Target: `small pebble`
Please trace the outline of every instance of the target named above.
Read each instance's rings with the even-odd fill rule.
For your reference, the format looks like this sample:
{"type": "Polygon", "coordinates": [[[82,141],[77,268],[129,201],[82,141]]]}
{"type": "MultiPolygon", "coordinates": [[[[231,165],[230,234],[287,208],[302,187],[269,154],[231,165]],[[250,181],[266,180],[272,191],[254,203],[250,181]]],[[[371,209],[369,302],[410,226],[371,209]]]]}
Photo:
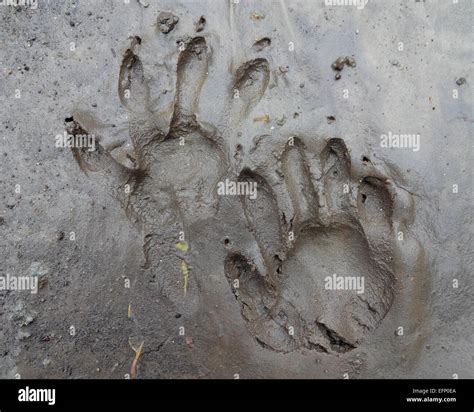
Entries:
{"type": "Polygon", "coordinates": [[[161,12],[158,16],[157,21],[159,29],[162,33],[166,34],[173,30],[176,25],[179,21],[178,17],[169,12],[161,12]]]}

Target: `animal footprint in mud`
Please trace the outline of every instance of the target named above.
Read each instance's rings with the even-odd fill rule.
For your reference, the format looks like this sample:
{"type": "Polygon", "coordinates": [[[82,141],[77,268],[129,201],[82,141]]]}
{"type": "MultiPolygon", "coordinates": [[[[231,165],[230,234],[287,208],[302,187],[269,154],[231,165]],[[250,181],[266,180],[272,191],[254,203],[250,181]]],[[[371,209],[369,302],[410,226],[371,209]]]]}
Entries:
{"type": "MultiPolygon", "coordinates": [[[[177,245],[180,233],[186,233],[186,239],[192,238],[192,225],[216,214],[218,200],[216,186],[229,169],[228,141],[211,125],[201,123],[196,114],[200,92],[208,73],[210,51],[203,37],[196,37],[181,44],[176,73],[176,93],[173,104],[172,114],[166,122],[166,114],[153,111],[148,83],[144,74],[144,68],[137,51],[142,39],[135,37],[126,51],[120,69],[118,90],[121,103],[128,110],[128,126],[130,138],[134,149],[132,154],[127,153],[128,166],[111,154],[116,147],[107,147],[102,136],[104,128],[101,122],[82,112],[76,112],[68,121],[65,128],[74,136],[93,133],[99,140],[95,150],[88,148],[72,148],[74,157],[83,171],[102,181],[103,185],[119,199],[128,216],[142,230],[145,267],[149,268],[163,295],[175,303],[184,299],[195,303],[198,299],[197,279],[189,274],[192,263],[188,266],[186,253],[190,243],[177,245]]],[[[224,116],[238,119],[247,114],[250,108],[258,102],[268,84],[269,70],[265,59],[256,59],[242,65],[236,72],[236,79],[229,79],[228,100],[221,105],[225,110],[224,116]],[[230,98],[237,90],[240,99],[230,98]]]]}
{"type": "Polygon", "coordinates": [[[299,139],[293,138],[280,152],[278,157],[281,182],[277,194],[263,176],[246,169],[240,175],[240,180],[258,184],[258,194],[255,200],[241,196],[243,208],[259,249],[258,256],[249,257],[253,252],[231,251],[225,263],[225,272],[250,332],[263,347],[276,351],[289,352],[303,347],[329,353],[344,353],[360,345],[368,334],[379,326],[393,303],[396,277],[395,268],[397,256],[394,225],[407,219],[406,215],[412,213],[411,197],[373,167],[368,175],[353,170],[349,153],[343,140],[333,137],[315,154],[311,153],[299,139]],[[281,211],[280,204],[292,205],[291,219],[281,211]]]}

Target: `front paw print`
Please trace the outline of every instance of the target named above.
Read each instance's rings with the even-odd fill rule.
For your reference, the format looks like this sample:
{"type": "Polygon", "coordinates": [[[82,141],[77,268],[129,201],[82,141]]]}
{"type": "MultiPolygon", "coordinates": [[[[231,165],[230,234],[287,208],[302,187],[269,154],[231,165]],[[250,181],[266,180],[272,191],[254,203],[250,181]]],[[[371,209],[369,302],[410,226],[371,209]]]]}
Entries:
{"type": "Polygon", "coordinates": [[[342,139],[331,138],[316,154],[295,137],[279,151],[276,168],[282,183],[275,186],[275,177],[263,177],[261,167],[258,174],[247,167],[240,175],[240,180],[257,183],[258,195],[255,200],[241,196],[243,207],[264,262],[264,269],[244,252],[234,251],[228,255],[225,265],[226,274],[250,333],[265,348],[280,352],[290,352],[303,347],[326,353],[343,353],[358,347],[369,333],[378,327],[390,309],[394,298],[396,242],[394,225],[411,213],[410,202],[395,184],[374,168],[369,175],[362,175],[351,167],[350,155],[342,139]],[[276,194],[266,179],[272,179],[273,187],[281,187],[276,194]],[[284,213],[280,205],[291,205],[284,213]]]}

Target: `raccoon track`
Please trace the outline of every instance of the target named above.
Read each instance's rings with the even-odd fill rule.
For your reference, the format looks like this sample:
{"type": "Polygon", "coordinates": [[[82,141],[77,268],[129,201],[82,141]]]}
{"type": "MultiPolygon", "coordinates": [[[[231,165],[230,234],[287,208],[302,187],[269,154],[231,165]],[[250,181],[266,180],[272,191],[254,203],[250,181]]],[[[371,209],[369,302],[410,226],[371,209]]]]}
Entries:
{"type": "MultiPolygon", "coordinates": [[[[280,153],[281,167],[279,171],[280,187],[284,187],[285,205],[292,205],[292,210],[281,209],[280,200],[263,169],[240,168],[240,160],[233,163],[235,148],[239,147],[238,126],[262,98],[269,84],[270,68],[267,59],[259,58],[243,63],[236,71],[224,95],[239,95],[223,102],[223,117],[231,120],[226,130],[221,132],[211,125],[200,122],[196,115],[201,90],[209,72],[209,47],[202,35],[188,41],[178,57],[176,71],[176,91],[171,116],[166,120],[150,110],[150,94],[139,52],[141,39],[135,35],[124,55],[119,74],[118,94],[123,105],[128,109],[130,138],[133,145],[133,169],[120,164],[102,145],[100,137],[95,151],[73,148],[74,157],[83,171],[102,183],[120,202],[127,215],[141,229],[146,270],[150,270],[152,281],[169,302],[193,313],[200,299],[200,277],[207,274],[188,273],[187,257],[177,254],[174,242],[179,232],[186,230],[189,238],[199,237],[191,228],[195,223],[212,221],[218,210],[217,183],[230,175],[242,182],[255,182],[258,188],[257,199],[240,196],[243,216],[258,245],[259,258],[238,250],[238,238],[232,245],[224,265],[225,275],[250,334],[263,348],[284,353],[306,348],[325,353],[345,353],[362,344],[364,340],[382,321],[391,307],[394,295],[392,227],[394,212],[393,194],[380,174],[360,178],[353,174],[349,153],[343,139],[331,138],[321,152],[314,154],[297,138],[280,153]],[[326,290],[326,280],[334,275],[364,280],[364,290],[326,290]],[[179,272],[186,261],[186,274],[179,272]]],[[[72,116],[66,126],[70,134],[87,134],[102,122],[79,120],[72,116]]]]}
{"type": "MultiPolygon", "coordinates": [[[[218,211],[217,185],[230,171],[230,147],[235,147],[229,135],[229,141],[224,141],[219,131],[213,125],[204,125],[196,118],[200,93],[209,71],[210,50],[203,35],[186,40],[184,48],[179,54],[176,67],[176,90],[171,116],[167,119],[161,114],[166,111],[153,112],[150,106],[150,91],[140,55],[141,37],[133,36],[124,54],[119,72],[118,93],[122,105],[128,110],[127,124],[134,153],[126,153],[134,167],[130,168],[120,163],[102,145],[102,135],[94,152],[73,148],[74,157],[83,172],[91,172],[90,177],[100,181],[120,202],[130,220],[136,224],[143,234],[144,268],[151,272],[152,281],[158,285],[161,293],[174,303],[191,306],[199,300],[198,279],[188,274],[183,277],[181,264],[184,258],[176,253],[175,242],[179,232],[186,230],[188,238],[199,237],[190,228],[193,224],[213,217],[218,211]]],[[[267,60],[260,58],[243,63],[237,70],[233,79],[229,79],[229,89],[222,95],[230,95],[236,88],[240,94],[239,99],[230,99],[222,104],[227,113],[239,113],[239,122],[258,103],[268,85],[270,68],[267,60]]],[[[106,130],[95,126],[103,123],[89,116],[71,116],[65,127],[72,134],[97,132],[101,135],[106,130]]],[[[240,260],[233,261],[242,270],[247,270],[240,260]]]]}
{"type": "Polygon", "coordinates": [[[387,264],[387,254],[391,253],[390,243],[391,231],[392,202],[383,182],[376,178],[366,177],[357,189],[358,182],[350,176],[350,162],[347,149],[342,139],[330,139],[320,154],[321,182],[316,182],[309,170],[303,144],[296,139],[294,146],[286,148],[282,156],[284,182],[294,207],[293,226],[283,227],[275,197],[263,178],[248,170],[244,174],[245,178],[251,178],[261,186],[256,201],[243,200],[244,209],[266,263],[267,273],[258,273],[257,269],[252,268],[252,279],[260,279],[258,291],[251,283],[247,283],[248,276],[238,269],[253,267],[242,255],[238,265],[226,265],[226,274],[229,282],[239,278],[239,290],[235,295],[243,313],[252,313],[252,317],[244,316],[249,329],[259,344],[268,349],[286,353],[304,347],[326,353],[345,353],[359,346],[370,332],[377,328],[389,310],[393,300],[394,276],[392,267],[387,264]],[[364,279],[363,294],[353,290],[328,290],[325,283],[334,275],[364,279]],[[358,191],[357,209],[350,202],[349,193],[344,193],[344,184],[358,191]],[[283,233],[294,230],[295,240],[288,242],[283,241],[283,233]],[[281,272],[275,270],[275,262],[270,259],[276,255],[281,259],[277,266],[281,272]],[[324,220],[320,218],[322,206],[326,208],[324,220]],[[319,203],[319,197],[324,197],[326,202],[319,203]]]}

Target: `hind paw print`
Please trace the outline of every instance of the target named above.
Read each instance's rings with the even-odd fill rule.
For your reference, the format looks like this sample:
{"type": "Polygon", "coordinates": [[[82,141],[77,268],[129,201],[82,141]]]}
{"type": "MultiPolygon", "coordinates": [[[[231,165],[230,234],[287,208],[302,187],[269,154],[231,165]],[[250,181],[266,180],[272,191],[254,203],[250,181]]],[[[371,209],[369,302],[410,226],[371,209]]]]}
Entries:
{"type": "Polygon", "coordinates": [[[127,215],[142,230],[145,265],[164,296],[168,297],[171,302],[198,301],[198,280],[188,253],[193,251],[193,240],[200,235],[193,232],[193,223],[213,217],[218,209],[217,185],[229,171],[231,165],[232,149],[238,124],[259,101],[269,82],[269,68],[266,59],[255,59],[247,62],[237,69],[234,79],[229,79],[226,101],[215,110],[222,109],[223,118],[229,126],[222,134],[216,127],[199,120],[198,111],[199,95],[209,73],[211,52],[204,37],[195,37],[181,44],[176,70],[176,90],[171,116],[154,111],[147,80],[139,54],[142,39],[134,37],[124,55],[119,74],[118,92],[121,103],[128,113],[128,129],[133,151],[127,154],[125,161],[118,161],[114,146],[108,147],[103,135],[108,132],[101,121],[80,112],[75,113],[65,125],[71,135],[93,134],[97,139],[96,149],[73,147],[73,155],[82,170],[100,183],[119,200],[127,215]],[[184,234],[185,241],[176,246],[179,241],[179,234],[184,234]]]}

